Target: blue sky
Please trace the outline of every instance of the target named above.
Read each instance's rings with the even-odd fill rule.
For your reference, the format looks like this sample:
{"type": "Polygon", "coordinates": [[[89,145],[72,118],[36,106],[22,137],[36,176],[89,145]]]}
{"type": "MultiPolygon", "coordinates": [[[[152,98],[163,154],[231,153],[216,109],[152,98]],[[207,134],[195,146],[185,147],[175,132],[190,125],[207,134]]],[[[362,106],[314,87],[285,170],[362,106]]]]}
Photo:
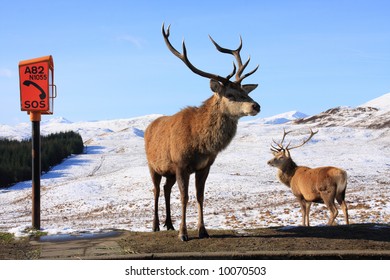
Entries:
{"type": "MultiPolygon", "coordinates": [[[[48,55],[53,55],[55,82],[58,88],[58,96],[54,105],[54,117],[62,116],[72,121],[84,121],[125,118],[150,114],[171,114],[189,105],[198,106],[211,95],[208,80],[194,74],[166,48],[161,33],[161,23],[171,24],[171,42],[180,50],[183,37],[186,42],[189,57],[193,64],[205,71],[225,76],[231,72],[233,57],[216,51],[208,37],[209,33],[220,45],[229,48],[237,48],[240,34],[243,39],[242,58],[251,56],[250,71],[259,63],[260,69],[244,81],[260,85],[251,95],[263,107],[259,117],[266,117],[292,110],[299,110],[307,114],[315,114],[335,106],[356,106],[390,91],[390,1],[369,0],[288,1],[150,1],[75,1],[71,0],[43,1],[1,1],[0,18],[0,89],[1,102],[0,124],[13,124],[30,120],[25,112],[20,112],[18,65],[19,61],[48,55]]],[[[44,115],[43,120],[50,118],[44,115]]]]}

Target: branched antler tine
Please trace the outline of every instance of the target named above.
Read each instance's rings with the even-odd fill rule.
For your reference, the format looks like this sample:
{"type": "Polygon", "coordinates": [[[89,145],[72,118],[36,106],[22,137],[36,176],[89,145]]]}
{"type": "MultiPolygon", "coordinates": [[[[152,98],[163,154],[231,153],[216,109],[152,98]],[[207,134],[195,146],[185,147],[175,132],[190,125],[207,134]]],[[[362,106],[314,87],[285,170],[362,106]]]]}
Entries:
{"type": "MultiPolygon", "coordinates": [[[[238,58],[237,60],[237,53],[241,50],[242,46],[242,40],[240,36],[240,43],[239,47],[235,50],[231,50],[226,48],[221,47],[218,43],[217,44],[209,34],[209,37],[213,44],[214,44],[218,51],[223,52],[221,53],[231,54],[235,57],[238,63],[239,67],[239,72],[240,70],[241,60],[238,54],[238,58]]],[[[237,69],[235,64],[233,61],[233,69],[232,73],[227,76],[227,79],[230,80],[230,78],[234,76],[235,73],[237,77],[236,71],[237,69]]],[[[242,74],[242,71],[241,72],[242,74]]]]}
{"type": "Polygon", "coordinates": [[[250,55],[248,59],[243,66],[242,64],[241,67],[240,67],[238,72],[237,73],[236,78],[237,80],[241,78],[240,77],[247,66],[249,64],[250,60],[250,55]]]}
{"type": "Polygon", "coordinates": [[[182,55],[173,47],[169,41],[168,36],[169,38],[170,32],[170,26],[169,24],[165,32],[165,27],[163,22],[162,28],[162,31],[164,39],[168,48],[173,54],[181,59],[182,59],[182,55]]]}
{"type": "Polygon", "coordinates": [[[231,77],[234,76],[235,72],[236,74],[236,66],[234,62],[233,63],[233,71],[225,78],[228,80],[230,80],[231,77]]]}
{"type": "MultiPolygon", "coordinates": [[[[283,149],[283,145],[282,147],[281,143],[276,142],[274,139],[272,139],[274,143],[275,144],[280,148],[275,148],[278,149],[283,149]]],[[[271,145],[272,147],[272,144],[271,145]]]]}
{"type": "MultiPolygon", "coordinates": [[[[275,146],[271,144],[271,150],[274,149],[274,151],[279,152],[283,150],[284,150],[288,149],[284,147],[283,144],[284,141],[287,134],[288,134],[292,131],[287,131],[287,133],[285,129],[284,130],[284,131],[282,139],[280,143],[276,142],[273,138],[272,140],[277,147],[275,147],[275,146]]],[[[289,146],[291,142],[287,145],[287,147],[289,146]]]]}
{"type": "Polygon", "coordinates": [[[170,33],[170,25],[171,27],[170,23],[167,28],[166,33],[165,33],[164,24],[164,22],[162,26],[163,33],[166,34],[166,37],[169,37],[170,33]]]}
{"type": "Polygon", "coordinates": [[[235,50],[238,54],[241,50],[242,48],[242,38],[240,34],[240,44],[239,47],[235,50]]]}
{"type": "MultiPolygon", "coordinates": [[[[241,59],[240,52],[242,48],[242,38],[240,35],[240,43],[239,47],[235,50],[224,48],[219,45],[214,41],[210,35],[209,36],[210,39],[217,49],[219,52],[230,54],[234,56],[237,62],[238,68],[237,72],[235,76],[236,80],[235,82],[239,84],[243,81],[242,80],[256,72],[259,66],[259,65],[253,70],[243,76],[241,76],[250,61],[250,56],[247,61],[243,64],[241,59]]],[[[233,76],[232,75],[228,75],[229,79],[233,76]]]]}
{"type": "Polygon", "coordinates": [[[242,40],[240,36],[240,43],[239,47],[235,50],[231,50],[226,48],[221,47],[218,43],[217,44],[209,34],[209,37],[210,39],[217,49],[219,51],[223,53],[232,54],[233,56],[235,52],[239,53],[242,47],[242,40]]]}
{"type": "Polygon", "coordinates": [[[170,42],[168,36],[169,38],[170,32],[170,24],[168,27],[166,31],[165,32],[165,27],[163,22],[162,29],[162,33],[166,44],[169,50],[177,57],[184,62],[187,67],[194,73],[207,78],[216,80],[222,83],[227,83],[228,79],[219,76],[214,74],[205,72],[195,67],[189,60],[187,56],[187,52],[184,40],[182,41],[183,54],[182,54],[175,49],[170,42]]]}
{"type": "Polygon", "coordinates": [[[293,131],[288,131],[286,132],[285,128],[284,131],[282,139],[280,144],[282,145],[285,139],[286,135],[292,132],[293,131]]]}
{"type": "Polygon", "coordinates": [[[310,136],[299,145],[289,148],[289,150],[294,149],[300,147],[304,145],[311,140],[312,137],[317,133],[318,133],[318,131],[314,132],[312,131],[314,130],[310,129],[310,136]]]}
{"type": "Polygon", "coordinates": [[[271,151],[278,152],[282,151],[283,149],[283,147],[273,139],[272,139],[275,145],[276,143],[276,145],[275,147],[272,143],[271,146],[271,151]]]}
{"type": "Polygon", "coordinates": [[[273,152],[280,152],[281,150],[281,149],[274,147],[271,143],[271,148],[269,149],[273,152]]]}
{"type": "MultiPolygon", "coordinates": [[[[248,64],[250,59],[243,65],[242,62],[241,55],[240,57],[240,52],[242,48],[242,38],[240,35],[240,43],[239,47],[235,50],[233,50],[221,47],[219,44],[214,41],[210,35],[209,34],[210,39],[217,49],[219,51],[223,53],[230,54],[234,56],[237,62],[238,66],[238,70],[236,74],[236,82],[241,82],[243,78],[247,77],[245,76],[242,78],[240,78],[244,70],[248,64]]],[[[229,74],[230,78],[234,75],[230,76],[229,74]]],[[[234,66],[235,68],[235,63],[234,66]]]]}
{"type": "Polygon", "coordinates": [[[237,82],[240,83],[241,83],[242,80],[251,75],[257,71],[259,67],[259,65],[257,65],[255,69],[250,72],[249,72],[243,76],[238,79],[237,82]]]}

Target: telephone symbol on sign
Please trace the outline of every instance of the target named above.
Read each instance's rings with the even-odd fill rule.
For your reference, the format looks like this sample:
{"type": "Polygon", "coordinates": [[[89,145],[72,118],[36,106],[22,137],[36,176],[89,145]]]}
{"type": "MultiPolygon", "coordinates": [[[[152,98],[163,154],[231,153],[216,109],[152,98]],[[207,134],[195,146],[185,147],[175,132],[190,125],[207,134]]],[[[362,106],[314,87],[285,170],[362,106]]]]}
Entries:
{"type": "Polygon", "coordinates": [[[46,94],[44,90],[36,83],[32,81],[28,80],[25,80],[23,83],[23,85],[28,86],[32,85],[33,86],[37,88],[40,92],[39,96],[41,100],[45,99],[46,98],[46,94]]]}

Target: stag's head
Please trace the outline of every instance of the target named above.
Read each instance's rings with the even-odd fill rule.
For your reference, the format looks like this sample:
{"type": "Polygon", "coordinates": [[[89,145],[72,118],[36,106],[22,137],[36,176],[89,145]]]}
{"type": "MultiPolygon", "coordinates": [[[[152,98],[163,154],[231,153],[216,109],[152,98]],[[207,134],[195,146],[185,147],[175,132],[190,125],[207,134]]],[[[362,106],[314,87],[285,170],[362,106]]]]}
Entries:
{"type": "Polygon", "coordinates": [[[284,145],[283,143],[287,134],[291,133],[293,131],[288,131],[284,130],[283,136],[281,141],[277,142],[273,139],[274,144],[271,144],[271,151],[275,157],[268,161],[269,165],[277,168],[283,170],[287,165],[291,163],[292,159],[291,160],[290,150],[300,147],[304,145],[311,140],[311,138],[319,131],[313,132],[312,128],[310,130],[310,135],[307,139],[303,140],[301,144],[294,146],[290,146],[291,142],[285,146],[284,145]]]}
{"type": "Polygon", "coordinates": [[[210,87],[215,96],[220,100],[221,108],[225,113],[235,117],[250,116],[256,116],[260,111],[260,105],[249,96],[249,93],[257,87],[257,84],[250,84],[242,85],[241,82],[247,77],[254,73],[259,68],[257,67],[249,73],[242,75],[250,60],[250,58],[243,64],[241,59],[240,52],[242,45],[242,39],[240,38],[240,46],[235,50],[226,49],[221,47],[210,37],[211,41],[220,52],[233,55],[236,59],[238,67],[238,71],[236,65],[233,61],[233,71],[226,77],[222,77],[218,75],[205,72],[197,68],[189,61],[185,44],[183,40],[182,47],[182,53],[179,52],[173,47],[168,38],[170,34],[170,26],[165,30],[164,23],[162,26],[162,33],[168,49],[177,57],[184,62],[187,67],[196,74],[210,79],[210,87]],[[235,74],[235,81],[230,81],[230,80],[235,74]]]}

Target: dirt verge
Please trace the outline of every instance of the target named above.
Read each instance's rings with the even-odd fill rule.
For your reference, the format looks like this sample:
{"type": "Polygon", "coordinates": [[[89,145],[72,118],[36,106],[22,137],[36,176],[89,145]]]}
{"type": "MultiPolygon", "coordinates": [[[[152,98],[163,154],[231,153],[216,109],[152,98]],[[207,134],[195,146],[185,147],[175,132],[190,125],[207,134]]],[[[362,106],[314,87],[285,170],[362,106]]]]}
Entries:
{"type": "Polygon", "coordinates": [[[38,259],[40,254],[40,250],[38,246],[34,246],[30,244],[29,238],[15,239],[12,234],[4,233],[0,233],[0,260],[13,260],[34,259],[38,259]]]}
{"type": "Polygon", "coordinates": [[[80,237],[52,240],[50,242],[41,240],[15,239],[11,235],[0,233],[0,259],[35,259],[39,258],[48,259],[390,259],[390,224],[355,224],[347,226],[287,227],[279,227],[236,230],[209,230],[210,238],[200,240],[194,230],[189,232],[190,241],[186,242],[180,241],[177,236],[177,231],[145,232],[134,232],[124,231],[109,237],[86,238],[80,237]]]}
{"type": "MultiPolygon", "coordinates": [[[[133,233],[123,235],[119,243],[127,255],[152,254],[181,253],[180,258],[191,258],[190,252],[197,252],[196,258],[202,258],[202,253],[205,258],[218,258],[218,251],[220,257],[225,258],[275,258],[279,259],[290,258],[340,258],[344,256],[348,258],[390,258],[390,226],[382,224],[354,224],[356,225],[327,227],[285,227],[263,228],[237,231],[229,230],[209,230],[210,239],[198,239],[194,231],[189,233],[191,239],[187,242],[178,241],[177,232],[171,231],[165,231],[154,233],[133,233]]],[[[175,254],[170,256],[175,259],[175,254]]]]}

